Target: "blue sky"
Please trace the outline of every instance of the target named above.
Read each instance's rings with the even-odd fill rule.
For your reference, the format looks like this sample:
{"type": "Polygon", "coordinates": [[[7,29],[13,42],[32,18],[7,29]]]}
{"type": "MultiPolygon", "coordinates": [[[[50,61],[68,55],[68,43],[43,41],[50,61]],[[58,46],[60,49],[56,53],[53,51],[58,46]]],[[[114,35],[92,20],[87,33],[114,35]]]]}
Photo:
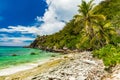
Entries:
{"type": "MultiPolygon", "coordinates": [[[[0,46],[23,46],[28,45],[34,40],[36,35],[42,35],[51,34],[56,32],[60,30],[64,27],[65,23],[66,22],[68,22],[71,18],[72,20],[73,15],[77,13],[77,5],[80,4],[81,0],[0,0],[0,46]],[[64,20],[65,22],[63,22],[64,20]]],[[[100,0],[95,0],[95,4],[96,3],[100,2],[100,0]]],[[[88,1],[90,0],[86,0],[88,1]]]]}
{"type": "MultiPolygon", "coordinates": [[[[45,11],[45,10],[47,7],[47,5],[45,1],[41,0],[0,0],[0,29],[4,28],[8,28],[8,26],[16,26],[20,25],[27,26],[31,26],[35,24],[36,22],[35,20],[36,16],[40,16],[40,17],[44,15],[45,11]]],[[[31,42],[33,40],[32,37],[36,37],[34,35],[30,34],[26,34],[22,35],[21,33],[16,31],[17,32],[8,32],[4,31],[2,32],[1,30],[0,34],[0,38],[3,38],[3,39],[0,40],[0,45],[13,45],[8,42],[12,42],[13,39],[9,39],[7,42],[4,38],[5,38],[10,37],[16,38],[23,37],[23,38],[27,37],[32,38],[27,40],[29,41],[25,40],[28,42],[31,42]]],[[[14,46],[14,41],[13,44],[14,46]]],[[[18,42],[20,42],[19,40],[18,42]]]]}
{"type": "Polygon", "coordinates": [[[25,25],[25,26],[34,24],[35,21],[34,20],[36,16],[43,16],[43,15],[45,11],[46,6],[47,8],[47,4],[42,0],[0,0],[0,17],[1,15],[0,20],[0,26],[2,27],[6,27],[10,25],[15,26],[19,24],[21,25],[25,25]]]}

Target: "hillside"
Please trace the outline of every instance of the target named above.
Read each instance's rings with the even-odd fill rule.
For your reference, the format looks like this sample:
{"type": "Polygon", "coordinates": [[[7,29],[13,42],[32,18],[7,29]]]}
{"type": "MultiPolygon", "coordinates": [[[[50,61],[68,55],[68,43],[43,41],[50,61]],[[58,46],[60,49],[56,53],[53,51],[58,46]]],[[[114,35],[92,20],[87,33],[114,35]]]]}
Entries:
{"type": "MultiPolygon", "coordinates": [[[[44,50],[48,50],[65,49],[69,49],[73,50],[76,49],[83,50],[87,50],[94,49],[94,47],[99,46],[96,48],[99,48],[106,44],[105,42],[108,42],[104,40],[106,39],[102,39],[100,38],[99,40],[103,41],[103,45],[102,43],[100,44],[96,44],[100,42],[101,41],[95,40],[97,41],[92,41],[91,44],[89,39],[85,39],[81,36],[87,32],[83,33],[83,29],[82,31],[84,25],[83,22],[78,22],[80,23],[75,24],[76,19],[74,17],[73,19],[69,21],[63,29],[63,30],[60,31],[54,34],[50,35],[43,36],[39,36],[31,43],[30,47],[35,48],[39,48],[44,50]],[[97,46],[91,45],[93,46],[87,46],[92,44],[94,44],[97,46]],[[81,42],[83,42],[82,45],[81,47],[81,42]],[[84,41],[85,40],[87,41],[84,41]],[[96,43],[93,43],[94,42],[96,43]]],[[[95,15],[96,14],[102,14],[106,16],[107,20],[105,22],[111,22],[111,27],[115,28],[117,31],[119,28],[119,24],[120,26],[119,20],[120,16],[119,18],[120,8],[120,1],[118,0],[106,0],[104,1],[103,1],[97,6],[93,9],[95,15]]],[[[110,42],[109,40],[109,43],[117,42],[116,41],[114,38],[115,37],[110,36],[109,38],[114,40],[110,42]]],[[[107,23],[103,23],[105,24],[107,23]]],[[[110,32],[109,30],[108,32],[110,32]]]]}
{"type": "Polygon", "coordinates": [[[96,13],[100,13],[108,17],[106,18],[111,21],[114,27],[119,28],[120,28],[120,22],[119,24],[120,20],[120,0],[106,0],[104,1],[103,1],[97,6],[95,8],[96,13]]]}
{"type": "Polygon", "coordinates": [[[56,33],[52,35],[42,36],[38,36],[35,40],[30,46],[31,47],[36,47],[34,48],[38,47],[43,49],[47,48],[46,49],[48,48],[50,49],[57,48],[63,48],[65,45],[67,48],[74,49],[76,48],[75,43],[76,45],[79,41],[80,37],[79,33],[80,29],[79,26],[75,26],[73,22],[73,21],[72,19],[69,23],[68,22],[62,31],[61,29],[61,31],[56,33]]]}

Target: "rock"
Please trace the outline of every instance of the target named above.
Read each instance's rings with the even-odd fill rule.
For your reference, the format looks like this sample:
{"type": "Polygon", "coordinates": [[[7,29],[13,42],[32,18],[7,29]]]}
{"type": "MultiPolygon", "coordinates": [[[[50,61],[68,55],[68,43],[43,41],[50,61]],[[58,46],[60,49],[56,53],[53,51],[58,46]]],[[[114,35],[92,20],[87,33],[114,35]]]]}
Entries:
{"type": "Polygon", "coordinates": [[[56,55],[51,55],[51,57],[56,57],[56,55]]]}
{"type": "Polygon", "coordinates": [[[97,65],[95,61],[87,60],[83,60],[83,62],[94,65],[97,65]]]}
{"type": "Polygon", "coordinates": [[[108,76],[110,74],[106,75],[107,77],[106,77],[102,80],[120,80],[120,65],[116,65],[113,69],[112,67],[112,72],[110,76],[108,76]]]}
{"type": "Polygon", "coordinates": [[[76,80],[75,77],[71,77],[73,76],[69,77],[69,80],[76,80]]]}
{"type": "Polygon", "coordinates": [[[65,58],[69,58],[66,54],[64,57],[65,58]]]}
{"type": "Polygon", "coordinates": [[[69,49],[68,48],[64,46],[63,49],[65,50],[69,49]]]}
{"type": "Polygon", "coordinates": [[[32,52],[31,51],[30,55],[36,55],[36,53],[32,52]]]}
{"type": "Polygon", "coordinates": [[[89,52],[84,52],[82,53],[70,54],[66,55],[63,57],[64,61],[65,62],[62,62],[58,65],[60,66],[57,66],[51,69],[44,73],[40,74],[37,75],[37,79],[31,79],[34,80],[101,80],[101,79],[105,74],[106,72],[104,70],[104,65],[102,61],[101,60],[97,60],[93,58],[91,53],[89,52]],[[71,59],[72,57],[72,61],[71,59]]]}
{"type": "Polygon", "coordinates": [[[17,54],[13,54],[10,56],[17,56],[17,54]]]}
{"type": "Polygon", "coordinates": [[[78,76],[76,80],[85,80],[87,79],[83,76],[78,76]]]}

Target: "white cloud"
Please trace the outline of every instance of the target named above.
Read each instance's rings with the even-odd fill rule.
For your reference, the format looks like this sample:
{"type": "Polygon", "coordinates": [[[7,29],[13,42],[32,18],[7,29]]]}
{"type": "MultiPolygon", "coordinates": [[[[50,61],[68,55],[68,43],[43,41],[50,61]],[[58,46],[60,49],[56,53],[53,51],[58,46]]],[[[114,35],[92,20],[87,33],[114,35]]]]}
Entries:
{"type": "Polygon", "coordinates": [[[82,0],[47,0],[47,3],[51,5],[48,7],[52,9],[50,10],[53,10],[53,8],[56,14],[58,19],[61,20],[70,21],[68,20],[72,19],[73,15],[77,13],[78,8],[77,5],[79,5],[81,1],[82,0]],[[50,3],[51,3],[52,4],[50,4],[50,3]]]}
{"type": "Polygon", "coordinates": [[[3,45],[1,46],[5,45],[8,46],[6,45],[11,46],[9,45],[16,46],[22,46],[29,45],[29,42],[25,42],[28,41],[33,41],[34,39],[35,38],[25,37],[11,37],[5,36],[1,38],[0,39],[0,45],[3,45]]]}
{"type": "Polygon", "coordinates": [[[15,41],[11,42],[9,41],[7,42],[0,42],[0,46],[28,46],[29,44],[29,42],[13,42],[15,41]]]}
{"type": "Polygon", "coordinates": [[[49,6],[44,15],[41,19],[41,17],[37,17],[38,22],[39,21],[43,21],[44,23],[40,26],[39,30],[40,28],[41,35],[46,34],[51,34],[57,32],[63,28],[65,26],[65,22],[66,22],[68,22],[71,18],[72,20],[73,15],[77,13],[77,5],[82,1],[80,0],[73,0],[75,1],[71,0],[46,0],[46,1],[49,6]],[[66,21],[64,22],[62,21],[66,21]]]}
{"type": "Polygon", "coordinates": [[[0,32],[6,32],[10,33],[17,32],[21,32],[23,34],[29,34],[30,33],[35,34],[39,33],[39,29],[35,26],[23,26],[20,25],[16,26],[8,26],[8,28],[4,28],[0,29],[0,32]]]}
{"type": "Polygon", "coordinates": [[[9,40],[15,41],[13,40],[18,41],[16,40],[23,41],[33,41],[34,39],[35,38],[27,37],[11,37],[5,36],[2,38],[0,38],[0,41],[11,41],[9,40]]]}

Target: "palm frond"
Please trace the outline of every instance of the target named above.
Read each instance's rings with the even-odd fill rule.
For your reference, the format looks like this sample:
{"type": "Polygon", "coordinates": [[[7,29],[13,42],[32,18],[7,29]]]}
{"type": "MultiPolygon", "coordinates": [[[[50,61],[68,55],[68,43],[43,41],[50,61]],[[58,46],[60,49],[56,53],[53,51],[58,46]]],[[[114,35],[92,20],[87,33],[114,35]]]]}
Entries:
{"type": "Polygon", "coordinates": [[[95,0],[90,0],[92,1],[88,2],[89,11],[93,9],[93,6],[96,5],[92,2],[95,0]]]}
{"type": "Polygon", "coordinates": [[[89,39],[88,35],[85,35],[81,37],[80,42],[79,44],[82,45],[85,41],[89,39]]]}
{"type": "Polygon", "coordinates": [[[90,18],[98,21],[98,20],[105,21],[106,19],[107,18],[103,15],[91,15],[90,18]]]}
{"type": "Polygon", "coordinates": [[[74,18],[75,19],[74,24],[82,22],[84,20],[83,16],[82,16],[78,14],[79,15],[75,15],[74,18]]]}

